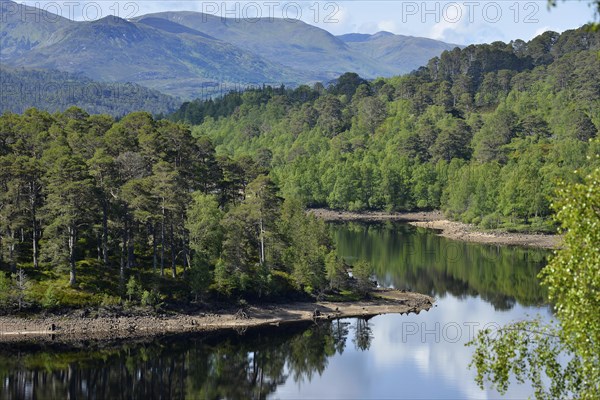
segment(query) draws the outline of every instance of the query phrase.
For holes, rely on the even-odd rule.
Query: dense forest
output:
[[[5,65],[0,65],[0,113],[6,112],[21,113],[31,107],[50,112],[63,111],[72,106],[77,106],[92,114],[107,114],[117,117],[121,117],[131,112],[142,110],[158,115],[170,113],[178,107],[179,101],[175,98],[145,87],[136,84],[126,83],[108,83],[94,81],[84,76],[53,70],[41,70],[9,67]]]
[[[282,189],[283,197],[297,197],[310,206],[349,210],[383,209],[390,210],[441,209],[454,218],[492,228],[551,231],[555,229],[549,220],[551,196],[558,181],[574,182],[597,163],[598,141],[589,141],[597,136],[600,125],[600,69],[600,31],[586,27],[562,33],[547,32],[529,41],[497,42],[447,51],[410,75],[367,82],[354,73],[346,73],[326,88],[320,84],[293,89],[268,87],[227,95],[220,99],[184,103],[170,118],[192,124],[194,136],[211,138],[219,154],[236,158],[253,157],[272,169],[270,176]]]
[[[304,205],[291,198],[284,200],[259,159],[217,156],[209,138],[193,138],[190,130],[181,124],[155,119],[146,112],[131,113],[117,122],[107,115],[90,115],[78,108],[71,108],[63,113],[51,114],[30,109],[21,115],[7,113],[0,117],[0,239],[1,246],[0,301],[5,306],[46,305],[113,302],[126,294],[129,301],[155,305],[161,302],[161,291],[169,293],[169,300],[185,301],[211,294],[227,297],[270,298],[321,293],[324,289],[345,288],[348,276],[341,261],[336,257],[324,222],[305,214]],[[366,284],[370,274],[366,266],[363,280],[356,283]],[[70,289],[59,283],[70,277]]]

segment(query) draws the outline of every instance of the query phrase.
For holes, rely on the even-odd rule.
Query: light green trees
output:
[[[356,280],[356,287],[359,293],[364,295],[368,293],[373,287],[371,279],[373,274],[373,266],[367,261],[363,260],[359,260],[353,265],[352,272],[353,276]]]
[[[517,322],[504,327],[495,332],[482,331],[471,344],[477,346],[472,363],[477,369],[477,381],[482,387],[487,380],[502,393],[507,390],[511,375],[515,375],[518,381],[528,380],[532,382],[537,398],[571,398],[596,399],[600,394],[600,291],[600,169],[596,169],[579,184],[574,184],[561,188],[553,207],[564,232],[564,248],[557,252],[540,274],[543,284],[548,288],[549,296],[555,307],[558,326],[542,324],[539,320]]]

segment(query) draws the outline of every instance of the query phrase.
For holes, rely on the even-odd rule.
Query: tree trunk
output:
[[[68,237],[69,254],[70,274],[70,278],[69,283],[72,288],[76,285],[76,278],[75,255],[76,231],[75,227],[69,227],[68,229],[69,239]]]
[[[134,230],[135,224],[132,220],[129,225],[128,234],[127,260],[127,264],[129,269],[133,268],[135,266],[134,241]]]
[[[182,248],[183,262],[183,266],[184,272],[186,272],[188,268],[189,264],[188,254],[187,245],[187,241],[185,237],[185,231],[183,234],[184,238],[182,240]]]
[[[188,245],[189,241],[188,237],[188,233],[186,229],[184,224],[182,224],[181,233],[181,241],[183,261],[183,265],[184,273],[186,273],[189,265],[190,265],[188,255]],[[183,213],[182,216],[182,221],[185,221],[186,219],[185,213]]]
[[[260,263],[264,265],[265,259],[265,250],[264,237],[263,220],[261,216],[260,221]]]
[[[152,236],[153,256],[153,272],[156,273],[157,269],[158,262],[157,251],[157,240],[156,235],[157,233],[156,224],[152,224]]]
[[[40,268],[39,267],[39,257],[38,234],[38,227],[37,220],[35,214],[35,210],[34,213],[32,224],[32,245],[33,267],[36,269]]]
[[[176,276],[176,256],[175,251],[176,251],[175,247],[174,232],[172,221],[170,227],[170,241],[171,259],[172,277],[175,278]]]
[[[103,262],[105,266],[108,266],[109,261],[108,238],[108,207],[106,199],[102,203],[102,250]]]
[[[101,235],[100,233],[97,237],[97,261],[101,261],[102,259],[102,245],[101,241],[102,241]]]
[[[161,268],[160,266],[161,272],[161,276],[164,276],[164,261],[165,235],[165,228],[164,224],[165,220],[164,213],[165,215],[164,208],[163,209],[163,216],[161,224]]]
[[[127,228],[125,224],[125,226],[122,235],[122,241],[120,255],[120,278],[122,283],[124,283],[125,279],[126,258],[127,244],[127,235],[126,230]]]
[[[12,273],[16,273],[17,271],[17,266],[15,254],[15,234],[14,230],[10,229],[9,234],[11,238],[9,245],[9,257],[10,269]]]

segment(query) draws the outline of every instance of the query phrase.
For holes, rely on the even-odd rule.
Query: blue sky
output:
[[[286,17],[292,23],[298,19],[327,30],[336,35],[347,33],[373,33],[384,30],[398,34],[427,37],[457,44],[491,42],[499,40],[506,42],[518,38],[528,40],[547,30],[562,31],[575,28],[593,20],[594,14],[587,1],[569,0],[565,1],[559,0],[556,8],[548,9],[546,0],[538,1],[503,0],[489,1],[485,0],[445,1],[402,0],[372,1],[361,0],[349,1],[293,1],[281,0],[247,1],[133,1],[123,0],[75,1],[71,0],[45,1],[21,1],[27,5],[37,6],[72,19],[81,20],[96,19],[110,14],[126,18],[159,11],[201,11],[225,17],[253,20],[256,16],[281,18]]]

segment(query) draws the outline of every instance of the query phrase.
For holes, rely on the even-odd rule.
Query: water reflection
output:
[[[384,223],[380,224],[365,224],[351,223],[331,226],[338,248],[339,254],[346,257],[350,263],[357,258],[368,260],[374,265],[379,282],[383,285],[425,293],[438,297],[449,294],[455,297],[478,296],[490,303],[498,310],[509,310],[518,302],[523,305],[542,305],[546,298],[546,292],[539,286],[536,275],[545,264],[548,251],[539,249],[527,249],[515,247],[476,244],[450,240],[437,236],[432,230],[413,227],[405,224]]]
[[[343,354],[350,334],[356,349],[367,351],[372,338],[368,320],[338,320],[306,326],[250,331],[242,336],[229,332],[205,335],[179,335],[132,344],[114,344],[107,348],[101,344],[93,345],[82,343],[79,348],[57,345],[13,344],[0,346],[0,386],[2,399],[93,398],[104,399],[158,398],[264,399],[289,379],[295,382],[309,382],[317,375],[322,375],[331,356]]]

